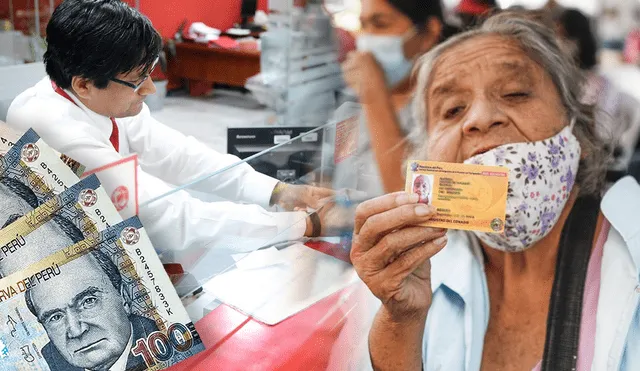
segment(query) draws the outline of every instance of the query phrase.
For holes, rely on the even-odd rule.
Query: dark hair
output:
[[[423,30],[430,18],[435,18],[441,22],[443,26],[441,34],[442,38],[445,39],[457,33],[459,30],[445,23],[444,19],[443,10],[440,0],[427,0],[423,1],[419,0],[387,0],[394,8],[410,19],[418,30]]]
[[[392,6],[409,18],[418,27],[424,27],[426,22],[432,17],[436,17],[438,20],[443,21],[443,13],[441,4],[439,0],[428,0],[424,1],[416,0],[387,0]]]
[[[27,203],[30,207],[34,209],[39,206],[39,202],[37,197],[33,191],[28,187],[21,182],[17,180],[11,178],[5,177],[0,177],[0,183],[4,185],[13,193],[17,195]]]
[[[489,7],[494,8],[498,6],[497,1],[495,0],[477,0],[478,3],[485,5]]]
[[[7,187],[9,191],[15,194],[25,201],[32,209],[36,209],[40,204],[40,203],[35,193],[27,186],[18,180],[6,177],[0,177],[0,183]],[[68,219],[60,215],[55,214],[52,219],[72,242],[74,244],[84,240],[84,235],[80,229]],[[4,228],[23,216],[18,214],[12,214],[1,228]]]
[[[114,287],[119,293],[121,290],[122,278],[117,267],[107,255],[95,247],[83,256],[92,256],[96,261],[98,265],[107,276]],[[31,297],[31,289],[27,289],[25,293],[25,301],[28,309],[35,317],[39,319],[36,313],[33,301]]]
[[[589,18],[577,9],[567,9],[559,17],[558,21],[561,25],[567,38],[576,42],[578,47],[578,64],[581,69],[590,69],[596,65],[597,45],[595,37],[592,31]]]
[[[77,76],[89,79],[99,88],[106,88],[110,79],[121,73],[128,73],[138,68],[143,67],[143,74],[148,73],[160,51],[162,46],[162,39],[147,17],[120,0],[66,0],[56,8],[47,26],[47,50],[44,56],[47,74],[60,87],[66,89],[71,86],[72,77]]]
[[[99,250],[93,249],[89,254],[95,258],[98,264],[108,277],[116,290],[120,291],[122,280],[118,268],[108,256]],[[12,178],[0,177],[0,183],[7,187],[10,191],[17,195],[30,205],[35,210],[39,205],[38,198],[32,190],[21,182]],[[80,229],[68,219],[60,215],[54,215],[53,220],[61,229],[74,245],[84,239],[84,235]],[[34,307],[28,289],[25,294],[25,298],[28,309],[36,316]],[[10,216],[9,220],[3,228],[23,215],[14,214]]]

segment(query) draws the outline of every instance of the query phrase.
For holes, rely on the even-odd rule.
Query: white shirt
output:
[[[48,77],[20,94],[10,105],[7,120],[8,125],[23,131],[32,128],[53,148],[80,162],[90,170],[106,165],[134,153],[138,155],[139,166],[138,177],[140,205],[173,189],[165,183],[179,186],[241,161],[237,157],[216,152],[193,137],[187,137],[155,120],[146,105],[138,115],[116,120],[119,130],[119,152],[116,152],[109,140],[112,130],[111,120],[90,110],[68,91],[76,105],[55,92]],[[186,191],[180,191],[140,208],[139,216],[148,232],[156,249],[160,251],[187,249],[191,247],[224,248],[236,251],[253,250],[266,244],[303,237],[306,226],[306,214],[302,212],[274,213],[266,211],[277,180],[259,173],[245,163],[194,185],[193,190],[214,194],[227,200],[245,202],[253,205],[242,205],[229,202],[207,203],[190,196]]]
[[[600,288],[596,318],[596,328],[594,354],[591,371],[640,371],[640,277],[640,224],[638,214],[640,207],[640,185],[631,177],[624,177],[607,191],[601,202],[601,211],[612,225],[603,248]],[[422,347],[424,371],[474,371],[480,369],[486,331],[489,319],[489,300],[481,250],[476,238],[470,233],[451,230],[448,234],[449,239],[446,247],[431,259],[431,281],[433,297],[426,323]],[[362,334],[358,354],[360,362],[353,370],[372,370],[368,350],[367,335],[381,302],[369,294],[368,305],[362,305],[357,316],[362,319],[361,326],[356,333]],[[351,338],[350,343],[356,342]]]

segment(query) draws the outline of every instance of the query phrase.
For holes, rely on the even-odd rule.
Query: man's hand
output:
[[[320,225],[320,236],[329,237],[342,237],[345,233],[350,235],[353,229],[354,215],[354,207],[351,207],[336,203],[335,197],[331,197],[322,201],[322,205],[315,213],[317,214]],[[308,217],[308,228],[314,226],[311,223],[311,217]],[[314,236],[310,233],[312,229],[307,229],[307,232],[306,236]]]
[[[400,322],[425,317],[431,304],[430,259],[446,245],[446,230],[417,226],[436,215],[433,206],[418,204],[418,196],[398,192],[360,203],[356,213],[351,259],[358,274],[375,296],[381,300],[385,309],[394,320]]]
[[[345,81],[350,88],[357,94],[361,103],[372,103],[376,101],[376,95],[383,94],[389,95],[384,73],[372,54],[368,52],[355,51],[348,54],[346,61],[342,65],[343,73]]]
[[[279,183],[274,189],[271,200],[272,205],[276,204],[282,207],[286,210],[291,211],[298,209],[305,209],[307,208],[318,209],[327,201],[323,201],[336,193],[331,189],[300,185],[291,185],[283,183]]]

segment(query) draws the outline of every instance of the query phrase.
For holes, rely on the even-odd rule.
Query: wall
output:
[[[240,14],[241,0],[141,0],[140,10],[151,19],[156,29],[161,33],[163,37],[172,37],[177,30],[181,22],[186,18],[189,24],[198,21],[203,22],[209,26],[223,30],[223,31],[233,26],[234,23],[240,22]],[[266,11],[268,6],[268,0],[258,0],[258,9]]]
[[[14,28],[25,33],[30,33],[30,30],[34,30],[35,21],[34,4],[33,0],[13,0],[13,6]],[[39,5],[41,28],[41,34],[44,34],[51,10],[50,3],[48,0],[42,0]],[[6,8],[3,4],[3,16],[8,14],[9,7],[7,2]],[[54,8],[62,2],[62,0],[54,0]]]
[[[197,21],[203,22],[209,26],[225,30],[240,21],[240,14],[241,0],[140,0],[140,10],[150,18],[154,25],[164,37],[172,37],[185,17],[189,23]],[[14,13],[24,14],[24,11],[33,11],[33,0],[13,0]],[[40,0],[40,6],[43,34],[48,20],[49,0]],[[16,19],[16,29],[26,32],[34,18],[18,17]],[[268,0],[258,0],[258,9],[266,11],[268,7]],[[8,13],[8,1],[1,0],[0,14]],[[132,6],[136,5],[134,0],[123,0]],[[55,6],[59,5],[63,0],[54,0]]]
[[[34,1],[32,0],[13,0],[13,6],[14,28],[17,30],[27,34],[33,29],[35,24]],[[39,5],[41,29],[41,35],[45,35],[46,28],[51,12],[51,2],[48,0],[40,0]],[[9,10],[9,0],[0,0],[0,19],[5,18],[10,19]],[[57,7],[63,0],[53,0],[53,8]],[[135,6],[135,0],[122,0],[132,6]]]

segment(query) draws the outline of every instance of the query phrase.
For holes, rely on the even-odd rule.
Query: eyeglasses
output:
[[[159,60],[159,56],[158,58],[157,56],[150,70],[149,74],[148,74],[141,79],[137,84],[132,82],[121,80],[116,78],[112,78],[109,80],[117,83],[131,88],[136,92],[138,91],[147,80],[150,76],[150,74],[155,68]]]

